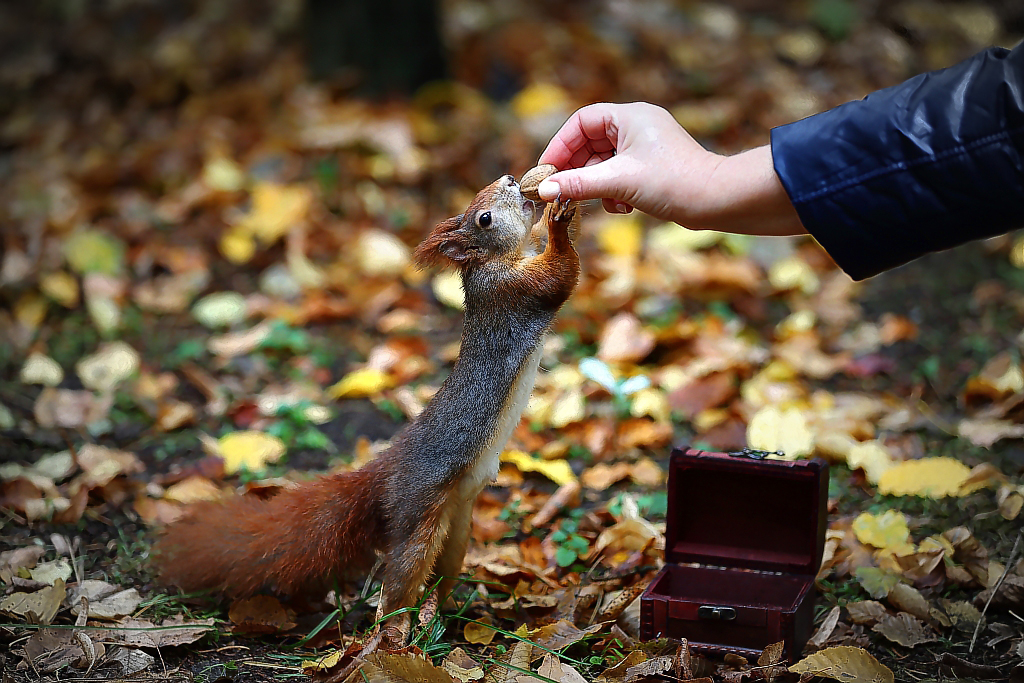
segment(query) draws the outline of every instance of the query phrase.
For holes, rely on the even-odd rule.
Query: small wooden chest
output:
[[[674,449],[669,466],[665,566],[641,597],[641,638],[646,640],[661,637],[686,638],[694,651],[715,654],[730,652],[756,657],[767,645],[784,640],[790,662],[798,657],[812,630],[815,578],[822,559],[827,518],[828,468],[822,459],[791,461],[762,459],[760,452],[712,453],[691,449]]]

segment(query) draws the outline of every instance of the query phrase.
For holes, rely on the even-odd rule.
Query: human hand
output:
[[[707,151],[688,134],[664,108],[645,103],[617,104],[600,103],[584,107],[576,111],[551,140],[538,161],[563,169],[540,184],[538,190],[542,198],[549,201],[559,194],[577,200],[601,198],[607,211],[625,213],[634,207],[657,218],[674,221],[689,228],[758,234],[797,234],[805,232],[773,168],[770,147],[761,147],[729,158]]]

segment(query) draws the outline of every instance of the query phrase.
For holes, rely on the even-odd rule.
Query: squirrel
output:
[[[465,315],[459,356],[450,374],[420,414],[394,437],[388,449],[359,470],[324,476],[261,501],[240,496],[195,504],[178,520],[166,526],[153,548],[152,559],[159,583],[191,592],[210,589],[236,599],[266,592],[290,599],[320,599],[339,581],[358,577],[382,562],[382,591],[377,612],[379,620],[417,602],[432,578],[440,578],[439,598],[450,595],[460,572],[469,538],[474,499],[497,474],[499,457],[530,396],[540,361],[542,342],[556,314],[577,285],[580,263],[570,238],[579,229],[576,201],[548,203],[540,220],[533,226],[534,208],[513,176],[507,174],[480,191],[464,213],[439,223],[414,252],[419,266],[455,266],[460,273],[465,294]],[[387,647],[401,647],[408,637],[409,613],[389,617],[375,637]],[[540,227],[547,227],[546,243],[538,237]]]

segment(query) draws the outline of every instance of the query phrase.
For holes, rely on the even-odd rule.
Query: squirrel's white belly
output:
[[[543,343],[539,343],[537,347],[525,361],[498,419],[493,437],[486,443],[465,477],[461,481],[459,494],[462,499],[474,499],[484,487],[496,477],[499,467],[499,458],[512,432],[518,424],[532,392],[542,353]]]

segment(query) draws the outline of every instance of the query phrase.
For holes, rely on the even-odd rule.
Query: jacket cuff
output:
[[[1011,51],[994,47],[948,69],[927,73],[814,116],[771,130],[771,143],[775,170],[806,228],[843,270],[856,280],[866,278],[930,252],[1005,232],[1024,222],[1024,46]]]

